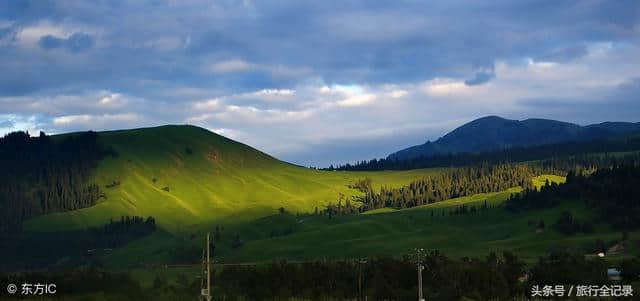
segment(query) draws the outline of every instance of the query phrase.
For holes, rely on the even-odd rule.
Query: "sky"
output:
[[[317,167],[385,156],[389,153],[439,137],[467,121],[492,114],[512,119],[550,118],[584,125],[606,121],[640,121],[640,1],[511,1],[405,1],[199,0],[49,1],[0,1],[0,135],[23,129],[36,136],[40,130],[50,134],[86,130],[106,130],[176,124],[194,124],[256,148],[288,162]]]

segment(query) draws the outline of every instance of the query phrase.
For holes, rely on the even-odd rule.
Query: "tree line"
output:
[[[571,157],[597,153],[626,152],[640,150],[640,136],[629,136],[609,139],[600,139],[589,141],[578,141],[527,147],[516,147],[487,152],[473,153],[462,153],[421,156],[407,159],[384,158],[359,161],[354,164],[347,163],[336,167],[332,166],[323,170],[369,171],[380,170],[403,170],[438,167],[461,166],[475,165],[481,163],[498,164],[512,162],[522,162],[554,158]]]
[[[94,205],[102,195],[99,187],[94,184],[87,183],[88,178],[100,159],[108,155],[118,155],[112,148],[106,149],[100,145],[98,135],[94,132],[88,132],[66,135],[62,137],[51,137],[42,132],[36,137],[32,137],[26,132],[11,132],[0,139],[0,201],[0,205],[3,209],[0,213],[0,243],[20,233],[20,226],[22,221],[33,216],[54,212],[74,210]]]
[[[403,187],[397,188],[382,186],[379,193],[374,191],[369,180],[360,181],[355,185],[365,194],[359,199],[362,203],[362,210],[371,210],[386,207],[405,208],[423,205],[458,197],[481,193],[500,191],[516,186],[529,187],[533,186],[531,179],[536,175],[535,171],[526,165],[506,164],[497,164],[458,168],[433,175],[414,181]]]
[[[156,229],[156,220],[150,216],[146,218],[138,216],[123,216],[118,220],[111,220],[106,224],[89,228],[84,230],[77,230],[50,232],[28,232],[23,234],[6,246],[0,249],[0,270],[35,269],[50,266],[64,258],[68,259],[67,264],[82,265],[93,262],[96,255],[111,251],[111,249],[120,247],[136,239],[152,234]]]
[[[597,258],[588,259],[581,255],[562,252],[556,252],[540,258],[538,262],[528,268],[520,258],[508,251],[501,254],[491,253],[483,258],[468,258],[452,259],[437,251],[433,251],[419,259],[406,256],[400,258],[388,257],[363,259],[347,261],[320,261],[301,263],[289,263],[285,261],[279,261],[264,265],[250,265],[224,266],[215,277],[214,297],[226,300],[287,300],[291,298],[298,298],[304,300],[357,300],[366,296],[367,300],[409,300],[417,298],[418,287],[416,262],[420,262],[426,269],[422,272],[424,297],[428,300],[511,300],[530,297],[531,285],[568,284],[595,284],[602,285],[608,283],[606,262]],[[629,264],[627,280],[632,281],[637,275],[637,265]]]
[[[633,160],[608,168],[601,168],[588,175],[578,174],[574,172],[568,172],[566,182],[562,184],[548,183],[539,190],[533,189],[527,189],[510,197],[505,204],[506,209],[515,212],[537,209],[551,208],[566,200],[581,200],[598,213],[600,219],[618,228],[625,229],[637,228],[640,223],[640,177],[640,160]],[[567,221],[572,219],[566,215],[564,225],[572,226]]]
[[[365,195],[355,198],[362,206],[354,206],[347,200],[340,198],[336,204],[329,204],[325,211],[331,214],[346,214],[388,207],[395,208],[405,208],[423,205],[458,197],[468,196],[479,193],[485,193],[503,191],[512,187],[521,186],[525,192],[535,190],[531,178],[544,174],[553,174],[563,176],[588,175],[600,168],[607,168],[633,162],[640,161],[640,153],[633,153],[621,155],[604,154],[600,155],[585,155],[563,158],[556,158],[525,163],[511,163],[493,164],[485,163],[452,169],[413,181],[406,185],[398,188],[382,186],[379,192],[373,189],[372,180],[368,178],[362,179],[349,186],[360,191]]]
[[[121,216],[120,221],[114,221],[111,219],[109,223],[101,227],[93,227],[88,230],[89,241],[88,245],[97,248],[113,248],[121,246],[132,240],[149,235],[156,230],[156,225],[155,218],[150,216],[145,219],[145,218],[138,216]]]

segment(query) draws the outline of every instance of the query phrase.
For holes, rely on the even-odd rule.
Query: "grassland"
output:
[[[345,259],[366,256],[401,256],[416,247],[437,249],[455,257],[467,256],[472,257],[483,256],[493,251],[498,252],[505,250],[513,251],[530,263],[554,249],[565,249],[586,253],[588,245],[600,239],[606,242],[612,242],[621,237],[621,233],[612,229],[604,223],[598,224],[596,233],[566,236],[553,230],[552,226],[562,211],[568,210],[581,219],[591,218],[592,212],[580,202],[569,201],[556,208],[516,214],[509,212],[498,206],[512,194],[521,190],[517,187],[505,191],[458,198],[423,206],[398,210],[389,208],[369,212],[365,214],[328,217],[311,215],[277,214],[229,227],[222,231],[222,239],[216,245],[216,261],[225,263],[240,262],[267,262],[279,259],[298,261],[322,259]],[[143,263],[147,264],[162,263],[169,259],[171,246],[177,246],[199,248],[207,229],[202,229],[188,235],[173,235],[159,233],[135,242],[104,258],[110,265]],[[471,214],[450,216],[448,211],[463,204],[479,206],[486,201],[490,208]],[[614,262],[637,251],[637,242],[630,248],[610,258]],[[246,243],[241,247],[233,250],[230,246],[237,234]],[[535,179],[539,181],[561,181],[565,179],[545,175]],[[547,226],[540,233],[535,226],[541,221]],[[632,233],[631,237],[637,237],[638,233]]]
[[[326,216],[298,217],[287,215],[272,216],[248,225],[241,229],[232,229],[248,240],[246,244],[237,250],[222,250],[219,259],[223,261],[273,260],[279,258],[291,260],[307,260],[320,258],[339,259],[386,255],[399,256],[407,253],[414,248],[436,249],[455,257],[473,257],[484,256],[493,251],[498,252],[505,250],[513,251],[530,263],[553,250],[567,250],[587,254],[589,245],[600,239],[609,243],[621,238],[623,233],[614,230],[604,223],[597,223],[595,233],[566,236],[553,230],[553,225],[563,211],[567,210],[581,220],[592,219],[592,213],[582,202],[570,201],[552,209],[515,214],[498,207],[470,214],[449,216],[447,211],[461,204],[461,200],[444,201],[442,206],[426,206],[370,215],[341,216],[330,219]],[[629,235],[634,241],[624,252],[607,257],[613,264],[621,258],[640,252],[639,233],[635,232]],[[495,205],[509,196],[502,193],[486,196]],[[288,228],[293,230],[292,234],[269,238],[269,231],[283,232]],[[541,232],[536,226],[542,220],[546,226]],[[477,201],[470,200],[467,204]]]
[[[200,250],[205,233],[214,231],[215,226],[223,226],[222,240],[217,243],[216,259],[223,262],[269,261],[280,258],[291,260],[335,259],[382,255],[400,255],[415,247],[439,249],[453,256],[481,256],[491,251],[512,250],[529,260],[546,253],[552,248],[580,248],[596,239],[613,240],[621,236],[603,224],[594,234],[566,237],[550,229],[537,233],[530,223],[542,221],[551,226],[562,210],[570,210],[578,217],[589,216],[589,210],[577,202],[568,202],[557,208],[514,215],[498,207],[468,215],[449,216],[447,211],[462,204],[479,206],[486,201],[489,206],[496,207],[513,193],[520,191],[519,186],[500,192],[473,195],[408,209],[385,208],[357,215],[327,217],[312,215],[316,207],[321,208],[343,196],[349,198],[360,193],[347,186],[365,177],[372,178],[374,190],[383,185],[398,187],[425,176],[441,172],[445,169],[427,169],[403,171],[357,172],[320,171],[309,169],[282,162],[252,148],[197,127],[187,126],[165,126],[153,128],[100,133],[101,143],[114,148],[120,155],[102,160],[90,180],[104,188],[106,198],[93,207],[70,212],[50,214],[29,220],[24,224],[28,231],[52,231],[76,229],[103,224],[122,215],[155,216],[159,226],[158,231],[101,257],[104,264],[117,269],[139,264],[164,264],[171,261],[176,249]],[[562,177],[546,175],[533,179],[538,187],[547,181],[562,182]],[[244,245],[236,250],[229,247],[236,236],[244,240]],[[115,181],[121,183],[111,189],[105,186]],[[277,214],[280,207],[287,209],[288,214]]]
[[[509,191],[448,200],[433,206],[425,206],[367,214],[328,217],[311,215],[275,214],[247,223],[230,227],[222,232],[222,239],[216,243],[216,254],[214,258],[217,264],[232,264],[236,262],[266,263],[282,259],[290,261],[327,260],[338,260],[372,256],[401,256],[410,252],[414,248],[437,249],[451,257],[482,257],[492,252],[513,251],[529,264],[534,264],[539,256],[545,256],[554,250],[564,250],[585,254],[589,253],[589,246],[599,239],[610,245],[621,239],[622,233],[601,222],[596,224],[595,233],[566,236],[555,231],[552,226],[563,211],[567,210],[580,219],[590,219],[593,213],[582,202],[569,200],[556,208],[515,214],[497,206],[507,198],[510,192],[519,190],[515,188]],[[204,231],[196,233],[195,239],[164,234],[160,233],[136,242],[104,258],[110,267],[117,268],[116,263],[122,264],[163,262],[168,255],[165,248],[147,248],[164,243],[166,248],[179,242],[182,246],[201,247],[204,235]],[[175,283],[181,277],[197,275],[199,267],[195,265],[190,267],[164,268],[135,268],[130,271],[149,286],[156,276]],[[614,254],[607,254],[606,260],[610,266],[617,266],[622,259],[640,253],[640,230],[628,234],[630,238],[624,251]],[[495,206],[473,214],[449,216],[441,214],[462,204],[473,204],[485,200]],[[229,247],[232,239],[237,233],[245,242],[244,246],[234,250]],[[540,232],[536,226],[541,220],[547,226]]]
[[[245,222],[275,213],[281,206],[294,213],[313,212],[316,207],[322,208],[330,202],[336,203],[340,196],[350,197],[359,193],[347,185],[365,177],[373,178],[374,185],[400,186],[429,174],[440,172],[441,168],[404,171],[354,172],[321,171],[304,168],[280,161],[248,146],[223,137],[201,128],[190,126],[163,126],[154,128],[104,132],[98,133],[102,143],[115,149],[120,156],[107,158],[100,162],[91,181],[102,186],[107,198],[92,207],[69,212],[51,214],[34,218],[24,223],[24,229],[32,231],[52,231],[78,229],[103,224],[114,218],[124,215],[154,216],[161,229],[173,233],[188,232],[207,225],[236,223]],[[115,181],[121,184],[112,188],[104,188]]]

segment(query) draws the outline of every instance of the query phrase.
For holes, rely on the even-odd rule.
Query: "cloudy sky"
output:
[[[277,157],[298,164],[319,166],[384,156],[398,149],[436,139],[462,123],[490,114],[515,119],[548,118],[586,124],[611,120],[640,122],[640,1],[367,1],[262,1],[244,0],[62,1],[0,1],[0,134],[16,130],[53,133],[91,129],[100,130],[187,123],[201,126],[262,150]]]

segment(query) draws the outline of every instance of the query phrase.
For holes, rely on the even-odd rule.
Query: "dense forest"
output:
[[[122,216],[118,221],[111,220],[107,224],[82,230],[51,232],[31,232],[25,233],[0,250],[0,271],[28,268],[38,268],[54,264],[65,258],[75,264],[80,265],[93,262],[93,257],[124,245],[131,241],[152,234],[156,229],[156,223],[154,217]]]
[[[588,175],[583,175],[572,172],[568,173],[565,184],[548,183],[539,190],[531,189],[526,189],[521,193],[514,195],[504,204],[508,210],[515,212],[534,209],[550,208],[565,200],[582,200],[597,211],[601,219],[619,228],[627,229],[639,227],[640,223],[640,201],[638,197],[640,193],[640,160],[626,162],[620,165],[616,165],[610,168],[601,168]]]
[[[627,152],[640,150],[640,137],[636,136],[623,137],[625,138],[606,139],[587,141],[568,142],[528,147],[517,147],[496,151],[476,153],[464,153],[430,156],[423,156],[406,160],[388,159],[374,159],[367,161],[361,161],[354,164],[346,164],[335,167],[331,165],[327,170],[369,171],[378,170],[402,170],[437,167],[465,166],[483,163],[496,164],[512,162],[521,162],[546,159],[551,158],[570,157],[596,153]]]
[[[20,233],[20,226],[22,221],[27,218],[51,212],[74,210],[91,206],[102,196],[100,189],[97,185],[87,183],[88,177],[101,158],[108,155],[117,155],[113,149],[105,149],[99,144],[98,135],[94,132],[88,132],[68,135],[60,137],[49,137],[41,131],[39,137],[31,137],[27,132],[13,132],[0,138],[0,201],[0,205],[3,209],[0,214],[0,245],[3,240]]]
[[[502,164],[498,165],[487,165],[472,167],[459,168],[414,181],[402,188],[391,188],[383,186],[378,194],[371,187],[371,181],[367,179],[360,181],[354,185],[363,192],[364,196],[359,199],[363,203],[362,210],[368,210],[386,207],[403,208],[418,206],[457,197],[487,192],[500,191],[517,186],[532,187],[531,178],[535,176],[534,170],[525,165]]]

